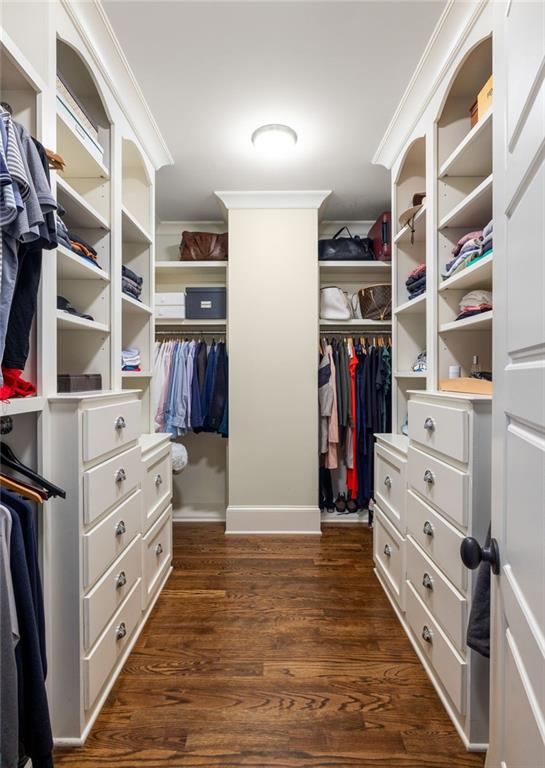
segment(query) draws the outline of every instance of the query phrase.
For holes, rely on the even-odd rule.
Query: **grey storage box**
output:
[[[188,287],[186,290],[186,318],[191,319],[226,319],[226,287]]]

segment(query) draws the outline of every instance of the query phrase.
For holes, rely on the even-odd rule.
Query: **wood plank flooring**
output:
[[[174,571],[83,749],[57,750],[55,766],[118,768],[200,767],[309,768],[471,768],[484,765],[483,756],[466,752],[372,571],[372,532],[364,526],[327,526],[322,537],[274,538],[224,537],[222,524],[174,525]]]

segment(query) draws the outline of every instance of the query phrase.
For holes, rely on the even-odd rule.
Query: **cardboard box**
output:
[[[482,118],[492,105],[493,97],[493,76],[490,77],[479,93],[477,98],[478,110],[478,120],[481,120]]]
[[[493,391],[493,382],[488,381],[483,379],[479,379],[467,377],[460,377],[462,378],[444,379],[439,382],[439,389],[443,391],[487,395],[492,395]]]

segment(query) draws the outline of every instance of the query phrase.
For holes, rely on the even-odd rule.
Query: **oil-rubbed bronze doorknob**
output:
[[[462,542],[460,548],[461,559],[466,567],[473,570],[477,568],[481,562],[485,562],[489,563],[492,571],[496,576],[500,571],[500,558],[499,547],[496,539],[491,538],[489,547],[482,547],[476,539],[472,537],[466,537]]]

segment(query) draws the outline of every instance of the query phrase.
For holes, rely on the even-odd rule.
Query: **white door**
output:
[[[490,746],[486,768],[544,768],[545,764],[545,0],[497,2],[494,7],[494,399],[492,535],[499,542],[500,574],[492,577]]]

